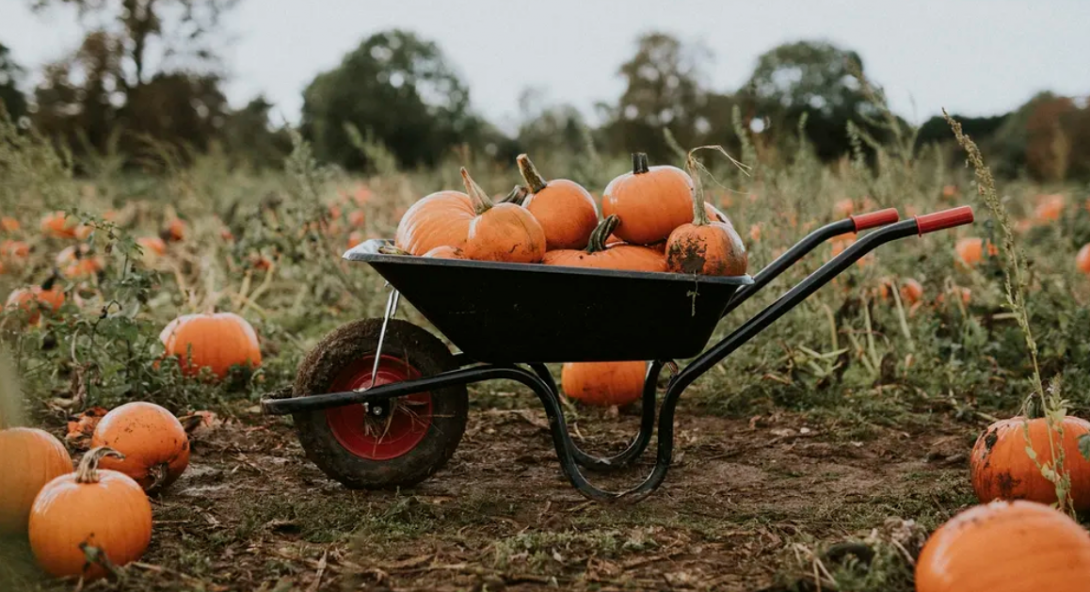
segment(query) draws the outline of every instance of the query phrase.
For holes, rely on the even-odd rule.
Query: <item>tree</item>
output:
[[[469,112],[469,91],[446,61],[438,46],[407,31],[389,30],[372,35],[345,57],[337,68],[318,75],[304,91],[303,132],[313,143],[318,157],[355,169],[365,164],[363,156],[354,148],[344,124],[352,124],[360,131],[385,144],[403,166],[434,165],[449,148],[460,143],[477,143],[485,124]]]
[[[782,138],[796,133],[797,124],[804,113],[808,113],[806,129],[807,136],[819,157],[825,160],[836,159],[851,149],[846,124],[852,120],[877,136],[877,130],[863,125],[863,116],[877,116],[877,111],[865,95],[857,74],[863,74],[863,63],[857,52],[841,49],[827,42],[801,41],[778,46],[758,57],[757,65],[746,86],[739,94],[746,106],[745,110],[750,117],[767,117],[771,123],[769,132]]]
[[[18,88],[18,84],[25,74],[25,70],[10,57],[10,52],[8,47],[0,42],[0,103],[13,120],[20,118],[27,111],[26,98]]]

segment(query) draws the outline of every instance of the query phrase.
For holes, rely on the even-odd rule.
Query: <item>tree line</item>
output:
[[[802,138],[820,159],[831,162],[854,150],[868,150],[857,137],[886,141],[890,132],[882,120],[880,90],[867,83],[863,60],[857,53],[819,40],[788,43],[761,54],[745,86],[732,92],[720,92],[703,83],[711,62],[706,50],[658,32],[639,37],[634,55],[617,69],[626,89],[614,103],[599,102],[596,127],[571,105],[550,103],[535,88],[525,92],[520,99],[521,123],[515,135],[505,134],[472,109],[468,85],[458,77],[438,45],[409,31],[394,29],[368,36],[335,67],[316,76],[305,89],[300,133],[313,143],[318,158],[358,170],[370,165],[360,142],[382,145],[404,168],[433,166],[453,150],[465,145],[509,163],[519,151],[581,154],[591,150],[613,154],[638,149],[661,161],[673,157],[677,146],[720,144],[739,151],[744,136],[765,160],[789,154]],[[287,127],[270,121],[271,103],[259,96],[240,109],[231,108],[222,90],[225,78],[212,45],[222,17],[239,0],[124,0],[118,4],[88,0],[30,0],[37,11],[68,4],[95,23],[72,53],[44,68],[40,83],[25,97],[19,87],[27,72],[11,60],[9,50],[0,43],[0,99],[9,114],[62,143],[75,154],[118,152],[137,164],[155,152],[151,147],[172,146],[180,158],[217,149],[237,164],[277,167],[291,145]],[[1048,181],[1090,177],[1090,107],[1073,99],[1044,92],[1011,113],[979,118],[955,116],[982,146],[998,171],[1006,176],[1025,175]],[[917,129],[916,147],[953,138],[944,120],[937,115]],[[156,69],[149,65],[152,46],[164,48]]]

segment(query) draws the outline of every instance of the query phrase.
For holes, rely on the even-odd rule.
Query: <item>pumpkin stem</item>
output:
[[[152,478],[152,482],[147,489],[149,493],[157,491],[162,484],[167,480],[169,465],[166,463],[160,463],[149,468],[148,473]]]
[[[125,456],[115,450],[105,446],[92,449],[82,458],[76,472],[76,482],[82,484],[93,484],[99,482],[98,467],[99,461],[107,456],[116,458],[119,460],[124,460]]]
[[[709,225],[709,220],[705,207],[702,182],[700,176],[699,166],[691,151],[687,157],[687,166],[690,176],[693,181],[693,224],[698,226]]]
[[[609,216],[600,222],[593,232],[591,233],[587,248],[585,249],[587,253],[593,253],[606,250],[606,242],[621,220],[615,214]]]
[[[516,184],[509,193],[498,201],[498,203],[510,203],[521,206],[529,192],[525,186],[519,185]]]
[[[484,191],[471,177],[465,167],[461,167],[460,171],[466,191],[470,198],[477,215],[482,215],[495,205]]]
[[[516,160],[521,175],[532,193],[537,193],[546,188],[547,183],[530,160],[526,154],[520,154]]]
[[[649,161],[646,153],[639,152],[632,154],[633,170],[633,174],[643,174],[649,172]]]
[[[412,254],[393,245],[384,245],[378,248],[378,252],[381,254],[392,255],[410,255]]]

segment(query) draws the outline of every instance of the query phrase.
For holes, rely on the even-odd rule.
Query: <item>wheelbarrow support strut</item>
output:
[[[581,451],[570,438],[555,384],[544,365],[531,364],[532,371],[513,365],[488,364],[472,366],[410,381],[384,385],[365,391],[351,391],[263,401],[265,413],[279,415],[311,412],[351,404],[356,404],[493,379],[514,380],[532,389],[545,408],[555,449],[563,472],[577,490],[586,497],[600,501],[639,500],[656,490],[664,480],[672,461],[676,404],[683,391],[699,377],[860,259],[881,245],[899,239],[971,223],[973,219],[972,209],[965,206],[894,223],[864,236],[740,326],[713,347],[694,359],[668,382],[658,415],[657,460],[651,473],[638,485],[624,492],[607,492],[590,484],[578,467],[603,470],[623,466],[640,456],[649,443],[655,414],[654,403],[657,379],[666,362],[656,361],[649,367],[643,395],[644,406],[640,432],[626,450],[611,458],[596,458]],[[831,237],[884,224],[897,219],[895,212],[883,211],[833,223],[814,231],[782,256],[758,273],[752,286],[738,292],[726,309],[731,310],[765,286],[803,256]]]

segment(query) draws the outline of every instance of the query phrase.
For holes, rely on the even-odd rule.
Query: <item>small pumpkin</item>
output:
[[[666,254],[667,270],[676,273],[719,276],[739,276],[745,274],[748,264],[748,257],[741,239],[731,224],[710,220],[707,210],[708,205],[703,198],[703,190],[695,160],[690,154],[688,161],[689,172],[693,181],[694,191],[691,207],[693,218],[691,222],[679,226],[671,232],[666,242]]]
[[[516,159],[520,173],[523,178],[530,193],[522,202],[523,207],[530,211],[540,224],[545,234],[547,250],[564,249],[582,249],[586,247],[591,233],[598,224],[598,209],[593,198],[587,190],[577,183],[566,179],[555,179],[546,182],[526,154],[520,154]]]
[[[354,231],[349,234],[347,242],[347,249],[351,249],[357,246],[365,241],[365,235],[360,231]]]
[[[469,230],[470,223],[476,216],[473,204],[468,195],[457,191],[440,191],[429,195],[417,201],[401,216],[395,235],[395,246],[413,255],[420,256],[437,247],[446,246],[457,248],[464,247]]]
[[[136,239],[136,243],[140,246],[145,254],[150,253],[157,256],[162,256],[166,254],[167,247],[166,243],[161,237],[153,236],[144,236]]]
[[[131,402],[111,410],[98,423],[93,433],[91,443],[92,448],[108,447],[122,453],[123,459],[103,458],[100,464],[102,468],[121,472],[135,480],[145,491],[154,492],[170,486],[184,471],[188,465],[190,453],[188,437],[180,421],[163,407],[147,402]]]
[[[547,265],[637,271],[666,272],[666,260],[662,253],[647,247],[622,243],[606,244],[607,237],[611,236],[619,222],[617,215],[611,215],[601,222],[591,235],[587,248],[583,250],[561,250],[547,251],[542,262]]]
[[[56,477],[73,471],[73,464],[68,452],[62,443],[52,435],[40,429],[18,427],[0,430],[0,493],[0,533],[11,534],[21,534],[27,531],[29,515],[35,498],[43,487]]]
[[[1090,580],[1090,534],[1076,522],[1061,512],[1039,503],[1017,501],[1013,502],[995,502],[974,507],[957,515],[934,532],[924,545],[915,566],[915,588],[917,592],[1083,592]]]
[[[1035,463],[1026,453],[1025,418],[1015,417],[994,423],[980,435],[973,448],[970,459],[970,470],[974,492],[982,504],[997,499],[1011,500],[1022,499],[1044,503],[1057,502],[1054,484],[1044,477]],[[1074,507],[1080,511],[1090,509],[1090,463],[1079,452],[1078,443],[1079,437],[1090,433],[1090,422],[1070,416],[1062,420],[1063,438],[1059,443],[1057,434],[1052,434],[1053,440],[1064,449],[1064,469],[1069,470],[1071,481],[1071,495]],[[1049,426],[1044,418],[1028,419],[1029,442],[1041,463],[1051,463],[1053,459],[1052,447],[1049,442]]]
[[[565,363],[562,368],[561,382],[564,393],[570,398],[592,406],[623,406],[639,400],[642,396],[647,369],[647,362],[635,361],[617,361],[613,362],[587,362]]]
[[[79,224],[75,218],[69,219],[64,211],[55,211],[46,214],[42,219],[40,223],[40,229],[43,235],[54,238],[61,238],[65,239],[76,238],[76,229]]]
[[[985,247],[985,243],[984,239],[977,237],[967,237],[958,240],[955,245],[955,251],[961,263],[968,267],[974,267],[979,264],[984,257]],[[987,256],[994,256],[998,254],[998,250],[989,240],[987,243]]]
[[[152,536],[152,507],[145,493],[136,482],[120,472],[97,469],[104,457],[120,457],[118,453],[108,448],[96,448],[87,453],[81,461],[76,472],[57,477],[44,486],[34,502],[29,518],[29,539],[32,552],[41,568],[54,577],[82,577],[86,582],[106,576],[107,572],[101,563],[88,561],[89,556],[101,556],[112,565],[122,566],[139,559],[147,549]]]
[[[356,228],[363,227],[366,221],[366,213],[361,208],[350,212],[347,217],[348,222],[351,227]]]
[[[692,220],[692,202],[693,180],[685,171],[669,165],[649,166],[647,154],[637,152],[633,157],[633,171],[614,178],[603,191],[602,213],[605,218],[615,214],[621,221],[615,232],[618,237],[631,244],[647,245],[666,239],[675,228]]]
[[[904,305],[909,306],[916,304],[922,299],[923,293],[923,287],[917,280],[910,278],[900,280],[899,296]],[[894,283],[892,279],[886,279],[881,281],[877,291],[879,299],[886,300],[890,299],[890,291]]]
[[[23,241],[13,240],[4,240],[0,245],[0,256],[12,259],[25,259],[29,256],[30,250],[29,244]]]
[[[1045,223],[1057,221],[1062,215],[1066,204],[1065,196],[1061,194],[1037,195],[1037,204],[1035,208],[1034,215],[1035,221],[1039,223]]]
[[[1082,273],[1090,275],[1090,243],[1088,243],[1079,250],[1076,256],[1076,268]]]
[[[546,252],[546,236],[540,224],[529,210],[511,203],[494,204],[464,168],[460,170],[467,193],[471,199],[476,216],[470,222],[463,251],[467,259],[481,261],[495,261],[525,263],[536,263],[541,261]]]
[[[91,247],[86,244],[68,246],[55,257],[55,264],[61,271],[61,276],[72,279],[78,279],[92,276],[104,268],[104,261],[92,252]]]
[[[177,356],[184,372],[191,375],[197,374],[203,366],[210,368],[213,374],[220,378],[225,378],[231,367],[237,365],[260,366],[262,357],[256,333],[251,325],[243,318],[233,313],[186,314],[173,320],[161,331],[160,340],[164,345],[167,356]]]
[[[28,315],[27,321],[31,324],[38,324],[43,310],[55,313],[65,303],[65,296],[63,291],[54,285],[57,277],[53,276],[40,286],[17,289],[10,294],[6,302],[6,307],[23,309]]]
[[[0,218],[0,230],[7,232],[17,232],[21,229],[21,225],[17,219],[7,216]]]
[[[447,259],[464,259],[466,258],[462,250],[458,248],[449,246],[441,246],[433,249],[424,254],[423,257]]]

